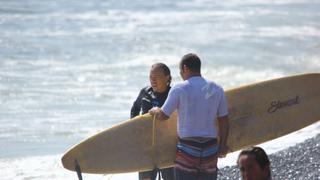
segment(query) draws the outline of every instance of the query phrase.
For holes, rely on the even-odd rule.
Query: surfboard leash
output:
[[[152,135],[152,146],[156,145],[155,144],[155,129],[156,121],[156,117],[154,114],[153,122]]]
[[[152,135],[152,149],[154,149],[155,144],[156,128],[156,117],[154,114],[153,120]],[[161,174],[159,168],[158,168],[156,163],[155,162],[155,155],[156,154],[152,153],[152,158],[154,165],[154,171],[156,171],[156,177],[158,174],[158,180],[161,180]],[[154,150],[153,152],[155,152]]]
[[[75,159],[75,169],[77,173],[78,177],[79,180],[84,180],[82,178],[81,169],[77,159]]]

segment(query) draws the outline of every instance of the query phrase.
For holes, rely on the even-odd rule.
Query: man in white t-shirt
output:
[[[157,120],[167,120],[176,109],[178,113],[178,122],[177,129],[179,141],[178,140],[175,164],[175,178],[178,180],[215,180],[217,177],[217,163],[218,157],[225,157],[228,150],[227,145],[227,140],[229,128],[227,102],[222,87],[213,82],[208,81],[201,76],[201,62],[198,56],[194,54],[186,54],[182,59],[180,63],[180,75],[184,81],[172,87],[167,98],[162,108],[154,108],[150,110],[150,114],[154,115]]]

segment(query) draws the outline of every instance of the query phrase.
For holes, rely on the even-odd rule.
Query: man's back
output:
[[[223,116],[227,114],[227,110],[224,97],[223,90],[221,87],[212,82],[209,82],[200,76],[195,76],[173,87],[169,94],[174,99],[178,99],[178,104],[169,104],[172,102],[168,101],[164,106],[164,112],[170,113],[176,105],[178,112],[178,133],[180,138],[189,137],[217,137],[217,133],[215,127],[216,116]]]

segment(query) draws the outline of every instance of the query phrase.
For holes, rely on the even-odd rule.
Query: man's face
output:
[[[268,169],[266,168],[262,169],[252,155],[242,155],[239,159],[239,167],[243,180],[266,180],[268,177]]]
[[[152,68],[149,75],[150,84],[155,92],[159,92],[160,93],[166,91],[168,87],[168,82],[170,78],[170,76],[166,76],[163,71],[159,68]]]

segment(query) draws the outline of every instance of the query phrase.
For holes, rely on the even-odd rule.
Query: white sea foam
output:
[[[262,0],[247,0],[243,1],[239,0],[232,0],[224,2],[224,4],[233,6],[242,5],[279,5],[296,4],[302,4],[306,3],[311,4],[316,4],[320,3],[316,0],[266,0],[268,1]],[[203,0],[198,0],[201,1]]]
[[[191,52],[199,54],[203,63],[202,72],[205,77],[220,84],[226,89],[261,81],[300,73],[319,72],[320,66],[318,19],[320,15],[317,0],[235,0],[220,2],[214,2],[205,0],[183,1],[176,2],[163,0],[131,2],[127,1],[113,1],[102,3],[94,0],[89,3],[77,4],[70,0],[67,5],[58,0],[40,3],[31,0],[26,3],[16,0],[1,3],[0,24],[0,120],[2,126],[0,130],[0,166],[3,179],[76,179],[75,173],[62,169],[60,159],[63,152],[74,144],[102,130],[129,118],[130,108],[141,88],[149,84],[149,67],[156,62],[164,62],[170,67],[174,84],[181,81],[179,73],[178,63],[182,55]],[[319,130],[319,125],[315,125],[310,128],[284,138],[261,145],[270,153],[285,148],[284,144],[294,144],[316,134]],[[137,173],[112,176],[112,179],[137,179]],[[234,164],[237,152],[231,158],[220,161],[219,166]],[[109,177],[97,175],[84,175],[90,179],[105,179]]]
[[[77,179],[77,173],[64,169],[62,166],[60,158],[61,158],[61,155],[51,155],[49,156],[37,156],[31,157],[8,159],[0,159],[0,167],[3,173],[1,179],[6,180],[17,179],[15,180],[24,179],[32,179],[36,180],[51,179],[67,180],[68,179]],[[137,178],[137,173],[126,173],[128,174],[108,175],[96,175],[84,174],[82,175],[84,179],[91,179],[95,180],[108,179],[116,180],[125,179],[132,179],[132,180]]]
[[[227,89],[245,85],[252,83],[258,82],[263,80],[267,80],[284,76],[283,72],[279,71],[276,71],[272,69],[258,70],[260,69],[254,70],[256,69],[249,69],[243,66],[230,66],[226,67],[219,67],[214,70],[216,71],[210,71],[212,70],[206,68],[203,73],[205,77],[209,79],[217,82]],[[230,80],[230,77],[232,77],[232,80]]]
[[[300,37],[304,37],[309,36],[320,37],[320,31],[318,28],[305,26],[280,26],[276,27],[265,27],[259,28],[257,29],[258,33],[256,33],[260,36],[269,37],[282,37],[280,38],[289,37],[295,37],[293,36]]]

